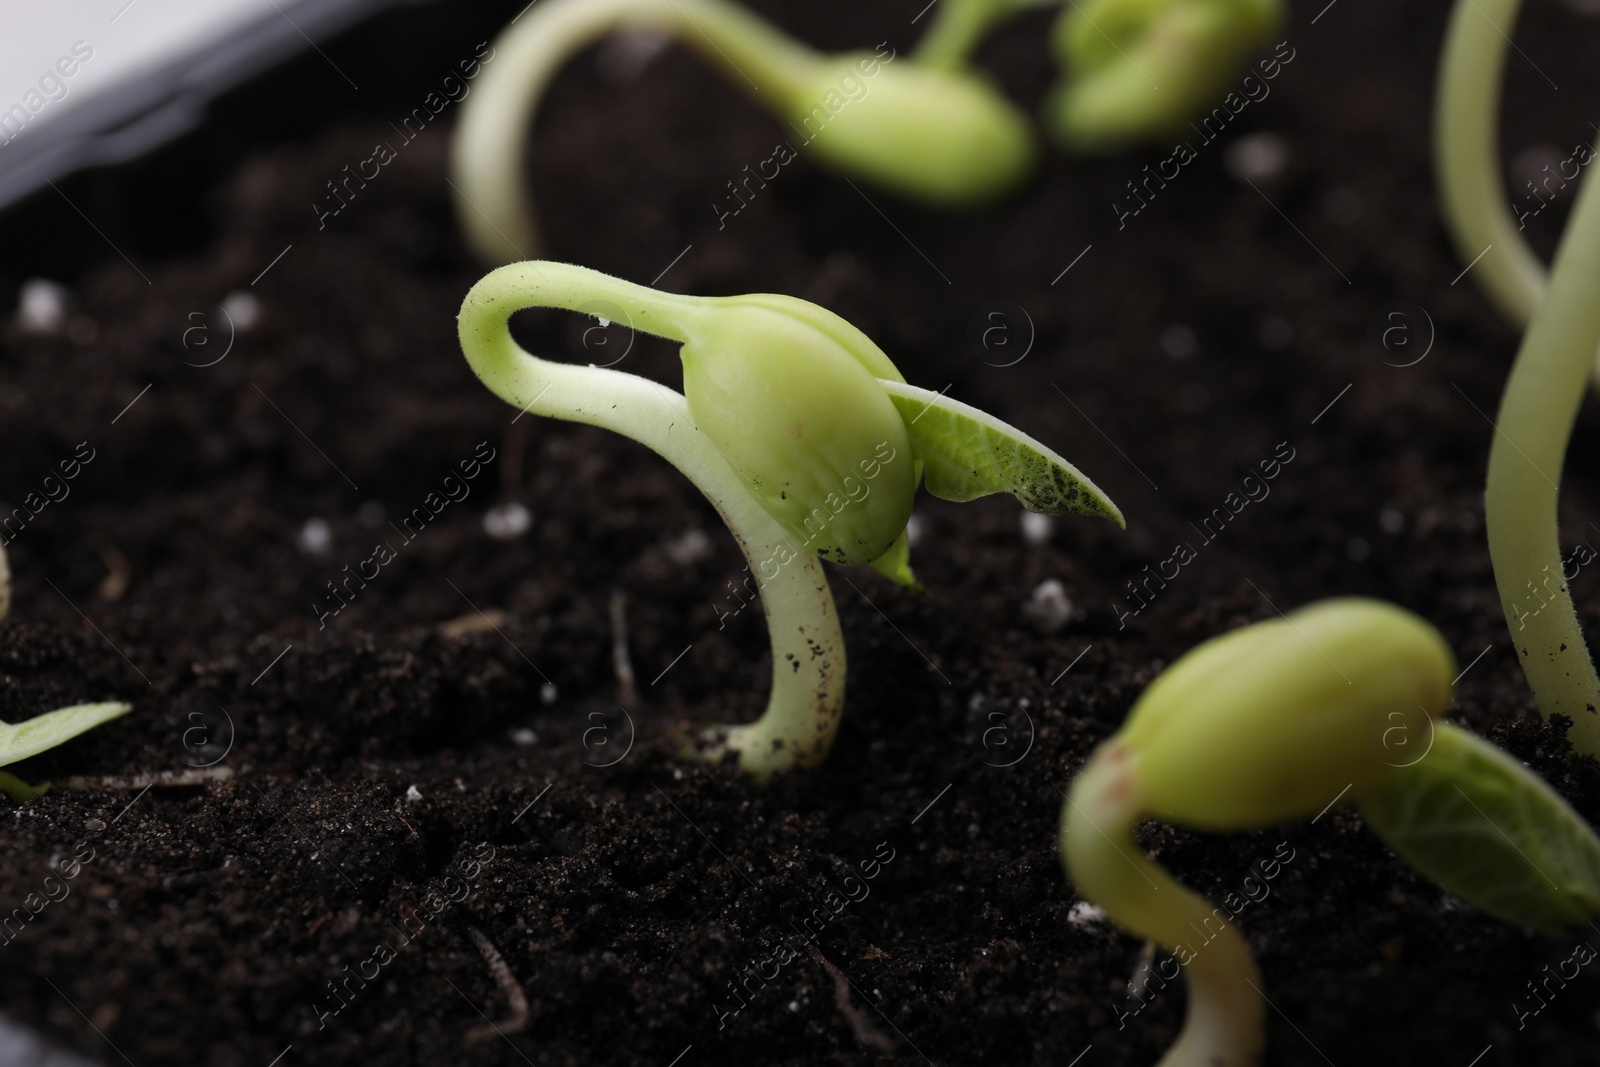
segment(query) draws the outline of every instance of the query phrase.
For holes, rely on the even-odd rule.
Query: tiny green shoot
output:
[[[1451,705],[1455,660],[1435,628],[1408,612],[1375,599],[1326,600],[1208,641],[1181,657],[1147,688],[1118,732],[1098,748],[1073,783],[1062,817],[1061,851],[1070,881],[1125,929],[1176,952],[1190,996],[1185,1024],[1162,1067],[1254,1067],[1263,1056],[1266,992],[1247,943],[1226,912],[1191,892],[1139,851],[1131,832],[1144,816],[1213,832],[1252,829],[1320,816],[1340,802],[1357,804],[1375,829],[1399,854],[1446,889],[1504,919],[1544,930],[1565,930],[1600,915],[1600,840],[1558,795],[1523,766],[1458,727],[1437,721]]]
[[[1113,151],[1133,143],[1154,141],[1179,132],[1191,120],[1218,103],[1250,51],[1263,42],[1284,21],[1284,0],[1086,0],[1065,5],[1052,30],[1052,46],[1063,74],[1045,106],[1047,123],[1061,143],[1083,152]]]
[[[1002,491],[1047,514],[1100,516],[1122,525],[1122,515],[1095,485],[1050,449],[975,408],[906,383],[884,352],[852,324],[816,305],[778,294],[704,298],[664,293],[570,264],[527,261],[490,271],[465,297],[458,320],[459,341],[472,368],[493,393],[525,412],[607,428],[644,444],[677,467],[712,503],[729,527],[758,579],[772,647],[772,685],[766,711],[754,724],[713,729],[697,754],[712,759],[733,751],[742,768],[760,781],[791,767],[814,765],[824,757],[835,736],[844,700],[845,652],[837,614],[820,561],[871,565],[902,584],[912,585],[905,530],[917,484],[924,476],[930,493],[959,501]],[[621,325],[680,343],[685,393],[615,369],[550,362],[528,353],[511,337],[507,321],[516,311],[535,306],[588,312],[604,306]]]
[[[17,724],[0,723],[0,766],[12,764],[51,749],[82,733],[131,711],[131,705],[116,702],[72,706],[58,709]],[[19,802],[44,791],[49,786],[32,787],[8,772],[0,771],[0,789]],[[11,604],[11,575],[5,549],[0,544],[0,619],[6,618]]]
[[[474,251],[489,264],[501,264],[538,256],[542,244],[524,173],[527,139],[539,101],[560,67],[579,50],[611,32],[626,27],[655,27],[700,54],[784,121],[785,148],[792,153],[794,144],[837,169],[937,207],[968,207],[993,201],[1020,183],[1031,170],[1037,149],[1027,119],[981,75],[955,60],[968,31],[949,30],[951,42],[938,48],[937,62],[897,61],[891,48],[832,55],[817,52],[730,0],[544,0],[496,38],[494,65],[484,67],[473,94],[466,99],[450,153],[459,220]],[[987,19],[1018,5],[1012,0],[969,0],[951,17],[969,21],[978,8]]]

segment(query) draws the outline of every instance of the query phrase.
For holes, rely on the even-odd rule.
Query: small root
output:
[[[618,683],[618,702],[625,708],[638,708],[638,697],[634,672],[631,662],[627,635],[626,598],[624,592],[619,589],[613,591],[610,600],[610,618],[612,634],[612,655],[613,667]]]
[[[529,1006],[525,994],[515,976],[502,956],[487,936],[475,927],[466,925],[467,933],[486,961],[491,974],[508,1002],[510,1013],[503,1021],[475,1028],[468,1033],[468,1041],[480,1041],[498,1036],[504,1036],[522,1031],[529,1020]]]
[[[873,1026],[863,1013],[854,1008],[850,1000],[851,986],[846,976],[820,953],[815,947],[811,947],[812,954],[831,976],[834,982],[836,1007],[849,1023],[858,1044],[887,1053],[895,1052],[895,1042]]]
[[[123,552],[111,541],[102,541],[97,547],[97,551],[108,572],[98,589],[98,597],[105,602],[119,602],[127,591],[132,575],[131,564]]]
[[[172,788],[191,787],[209,783],[230,780],[234,775],[233,769],[225,765],[181,771],[171,771],[129,776],[73,776],[66,779],[60,784],[60,788],[73,791],[110,790],[134,791],[154,787]]]
[[[499,609],[490,609],[482,613],[475,611],[444,622],[437,625],[436,629],[439,634],[450,639],[457,639],[476,634],[493,632],[506,621],[506,613]]]
[[[1156,944],[1152,941],[1146,941],[1143,945],[1133,972],[1126,986],[1129,995],[1143,1001],[1148,996],[1150,983],[1155,973],[1154,961],[1155,963]]]

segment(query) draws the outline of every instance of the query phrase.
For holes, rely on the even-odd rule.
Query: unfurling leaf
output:
[[[959,503],[1001,491],[1015,496],[1028,510],[1047,515],[1082,515],[1103,517],[1125,527],[1120,509],[1072,464],[1036,440],[979,409],[912,385],[879,379],[907,424],[913,449],[925,465],[925,483],[930,494]]]
[[[55,710],[18,724],[0,723],[0,766],[11,764],[41,753],[131,710],[131,704],[114,702],[71,706]]]
[[[1441,722],[1429,755],[1357,798],[1369,825],[1406,860],[1451,893],[1504,920],[1556,934],[1600,916],[1600,839],[1582,818],[1538,776],[1494,746],[1458,727]]]
[[[923,587],[918,582],[910,565],[909,548],[909,537],[903,529],[901,534],[886,552],[871,562],[870,566],[883,576],[908,589],[919,590]]]

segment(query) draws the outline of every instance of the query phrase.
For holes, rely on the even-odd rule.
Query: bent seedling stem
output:
[[[728,461],[696,426],[685,397],[647,379],[611,369],[554,363],[529,353],[511,337],[507,320],[519,309],[544,306],[584,312],[601,298],[626,308],[634,328],[682,343],[688,339],[681,324],[696,313],[694,302],[574,266],[545,262],[512,264],[492,272],[474,287],[461,308],[459,335],[464,353],[489,389],[512,405],[534,414],[602,427],[642,443],[681,470],[717,509],[753,569],[772,558],[793,557],[764,588],[762,601],[773,652],[772,684],[765,712],[755,724],[726,728],[720,745],[739,754],[740,765],[759,779],[792,765],[811,766],[825,755],[837,731],[844,698],[844,646],[836,609],[819,561],[814,554],[797,551],[794,537],[766,513],[745,489]]]
[[[980,410],[905,383],[889,358],[860,330],[817,305],[773,293],[707,298],[666,294],[584,268],[550,261],[503,266],[484,277],[466,296],[457,322],[460,344],[474,370],[493,393],[526,412],[606,428],[644,444],[680,469],[719,511],[757,576],[772,646],[773,679],[766,710],[755,724],[713,730],[709,757],[736,751],[742,768],[762,781],[777,771],[820,762],[837,732],[845,691],[845,656],[837,611],[819,561],[872,566],[896,582],[913,587],[905,529],[919,481],[933,494],[958,502],[1001,491],[1044,514],[1098,516],[1123,524],[1121,513],[1091,482],[1052,450]],[[530,307],[562,308],[594,315],[680,343],[685,394],[614,369],[550,362],[525,351],[509,334],[510,315]]]

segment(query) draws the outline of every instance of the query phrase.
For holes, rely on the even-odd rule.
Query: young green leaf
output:
[[[1031,511],[1049,515],[1079,515],[1103,517],[1126,527],[1121,511],[1090,479],[1051,449],[983,411],[926,389],[879,379],[907,424],[913,449],[925,465],[925,483],[930,494],[959,503],[998,492],[1010,493]]]
[[[0,766],[11,764],[41,753],[131,710],[131,705],[117,702],[78,705],[55,710],[18,724],[0,723]]]
[[[18,724],[0,723],[0,766],[14,763],[45,751],[131,710],[131,705],[123,703],[98,703],[61,708]],[[19,803],[44,791],[49,785],[36,788],[5,772],[0,772],[0,790]],[[4,547],[0,544],[0,620],[7,615],[11,602],[11,576]]]
[[[1406,860],[1451,893],[1504,920],[1556,934],[1600,917],[1600,838],[1566,802],[1538,776],[1493,745],[1451,724],[1439,723],[1432,750],[1421,760],[1361,795],[1357,801],[1369,825]]]
[[[886,552],[871,562],[870,566],[883,576],[908,589],[918,590],[922,588],[916,579],[910,565],[908,534],[903,529],[899,536]]]
[[[123,703],[101,703],[74,706],[58,709],[19,724],[0,723],[0,766],[17,762],[47,750],[131,710],[131,705]],[[44,791],[49,785],[36,788],[5,772],[0,772],[0,790],[19,803]],[[0,620],[7,615],[11,602],[11,576],[4,547],[0,544]]]

